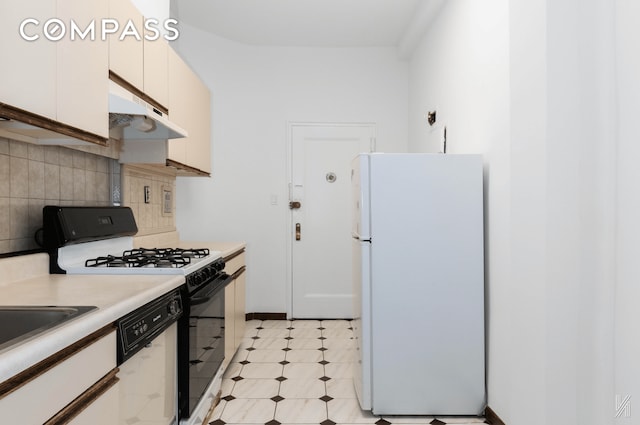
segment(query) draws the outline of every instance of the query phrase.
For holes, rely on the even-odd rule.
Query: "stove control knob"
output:
[[[142,332],[146,332],[148,329],[148,325],[146,324],[145,323],[142,327]]]
[[[205,282],[207,277],[206,272],[206,270],[202,270],[198,273],[199,283],[201,284]]]
[[[170,302],[168,306],[168,311],[170,315],[175,315],[179,313],[180,309],[180,304],[178,300],[174,300]]]
[[[202,270],[201,269],[200,274],[201,280],[202,282],[206,281],[209,277],[210,276],[210,272],[208,268],[206,268]]]

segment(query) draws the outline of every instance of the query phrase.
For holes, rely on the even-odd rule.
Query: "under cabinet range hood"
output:
[[[127,140],[143,139],[148,140],[163,140],[187,137],[188,132],[169,120],[168,115],[113,81],[109,81],[109,130],[122,129],[122,139]]]

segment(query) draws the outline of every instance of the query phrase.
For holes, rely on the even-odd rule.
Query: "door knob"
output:
[[[289,208],[292,209],[299,209],[301,207],[301,203],[298,201],[291,201],[289,204]]]
[[[295,228],[296,229],[295,234],[295,238],[297,241],[301,240],[301,225],[300,223],[296,223]]]

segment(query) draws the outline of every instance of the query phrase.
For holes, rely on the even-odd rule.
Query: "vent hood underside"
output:
[[[167,115],[144,100],[112,81],[109,81],[109,130],[121,129],[123,140],[133,140],[137,139],[150,140],[163,140],[187,137],[188,132],[170,121]]]

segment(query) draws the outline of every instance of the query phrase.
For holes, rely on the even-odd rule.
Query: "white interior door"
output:
[[[350,179],[350,162],[358,153],[373,151],[375,141],[375,128],[373,124],[343,125],[333,124],[315,125],[292,124],[290,128],[292,171],[290,202],[300,203],[291,210],[291,249],[292,257],[291,284],[292,318],[352,318],[352,313],[351,218],[350,203],[351,192]]]

